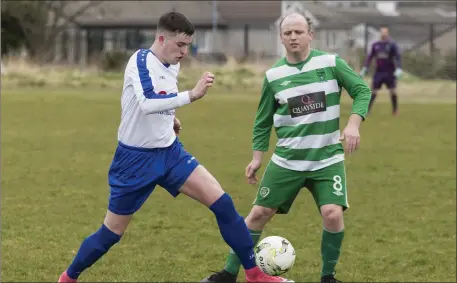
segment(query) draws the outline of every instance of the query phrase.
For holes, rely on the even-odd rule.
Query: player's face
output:
[[[299,17],[291,17],[284,19],[282,24],[281,31],[281,42],[285,47],[288,53],[300,53],[307,49],[309,45],[313,38],[313,35],[309,28],[305,18]]]
[[[169,64],[173,65],[179,63],[182,58],[188,54],[188,50],[189,46],[192,42],[192,37],[182,33],[171,35],[166,36],[163,42],[164,52],[165,57]]]
[[[381,28],[380,30],[381,38],[382,40],[386,40],[389,36],[389,32],[387,28]]]

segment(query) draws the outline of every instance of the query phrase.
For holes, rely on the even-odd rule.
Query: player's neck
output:
[[[291,64],[296,64],[305,61],[309,57],[311,49],[312,48],[308,47],[306,49],[301,52],[297,53],[288,53],[286,56],[287,61]]]
[[[168,64],[168,63],[165,59],[161,52],[160,47],[154,44],[153,44],[150,49],[153,53],[159,60],[160,62],[164,64]]]

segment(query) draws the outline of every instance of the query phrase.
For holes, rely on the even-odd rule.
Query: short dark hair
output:
[[[195,31],[193,24],[182,14],[178,12],[170,12],[163,14],[160,18],[158,22],[158,30],[168,31],[174,33],[183,33],[189,36],[193,35]]]

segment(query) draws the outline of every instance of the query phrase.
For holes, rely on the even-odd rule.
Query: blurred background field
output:
[[[71,261],[83,239],[101,225],[108,199],[107,171],[115,149],[120,115],[120,97],[126,60],[138,47],[147,48],[152,43],[157,15],[170,10],[182,11],[195,23],[197,30],[189,58],[182,63],[179,85],[180,90],[192,88],[201,73],[210,70],[216,75],[216,84],[205,98],[192,105],[177,110],[177,115],[184,125],[180,140],[213,173],[227,192],[231,194],[240,213],[247,215],[257,189],[245,183],[243,172],[251,157],[251,130],[265,70],[283,53],[277,42],[277,20],[286,7],[305,11],[316,24],[315,48],[338,53],[358,72],[370,43],[377,39],[379,26],[388,24],[393,38],[402,46],[404,72],[398,86],[400,116],[392,118],[388,91],[382,88],[372,114],[361,126],[362,146],[355,155],[347,157],[347,166],[350,209],[345,213],[346,236],[336,276],[347,282],[456,282],[456,117],[455,2],[437,1],[398,2],[390,1],[176,1],[2,1],[2,67],[1,72],[2,170],[1,174],[2,260],[1,278],[6,282],[54,282]],[[212,214],[204,206],[184,197],[174,200],[159,186],[136,216],[120,244],[80,277],[82,282],[196,282],[223,266],[228,249],[221,238]],[[281,235],[289,239],[297,250],[296,266],[286,275],[298,282],[317,282],[320,268],[321,223],[310,194],[304,190],[288,215],[276,217],[266,228],[264,236]],[[343,128],[350,112],[351,101],[344,91],[340,123]],[[268,158],[271,154],[275,139],[273,134]]]

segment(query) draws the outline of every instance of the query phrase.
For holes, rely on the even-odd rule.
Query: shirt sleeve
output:
[[[372,43],[369,53],[364,63],[364,67],[366,67],[368,69],[374,56],[375,56],[375,43]]]
[[[271,132],[273,124],[273,117],[277,107],[277,103],[275,99],[273,91],[271,90],[270,85],[266,77],[264,79],[262,87],[261,96],[257,111],[253,129],[253,150],[262,151],[268,151]]]
[[[353,100],[352,111],[353,114],[357,114],[361,116],[364,121],[368,110],[369,103],[371,99],[371,90],[362,78],[340,57],[336,55],[336,63],[335,74],[339,85],[343,87],[347,91],[349,95]]]
[[[190,103],[190,98],[187,91],[177,93],[161,94],[157,94],[154,90],[154,76],[150,76],[154,71],[153,64],[149,63],[147,59],[149,54],[147,51],[139,51],[137,55],[136,64],[129,70],[128,75],[131,80],[134,89],[135,95],[139,103],[141,110],[146,114],[150,114],[175,109]]]
[[[399,48],[397,44],[394,44],[393,47],[393,54],[394,52],[393,56],[395,59],[395,64],[396,68],[401,68],[401,56]]]

